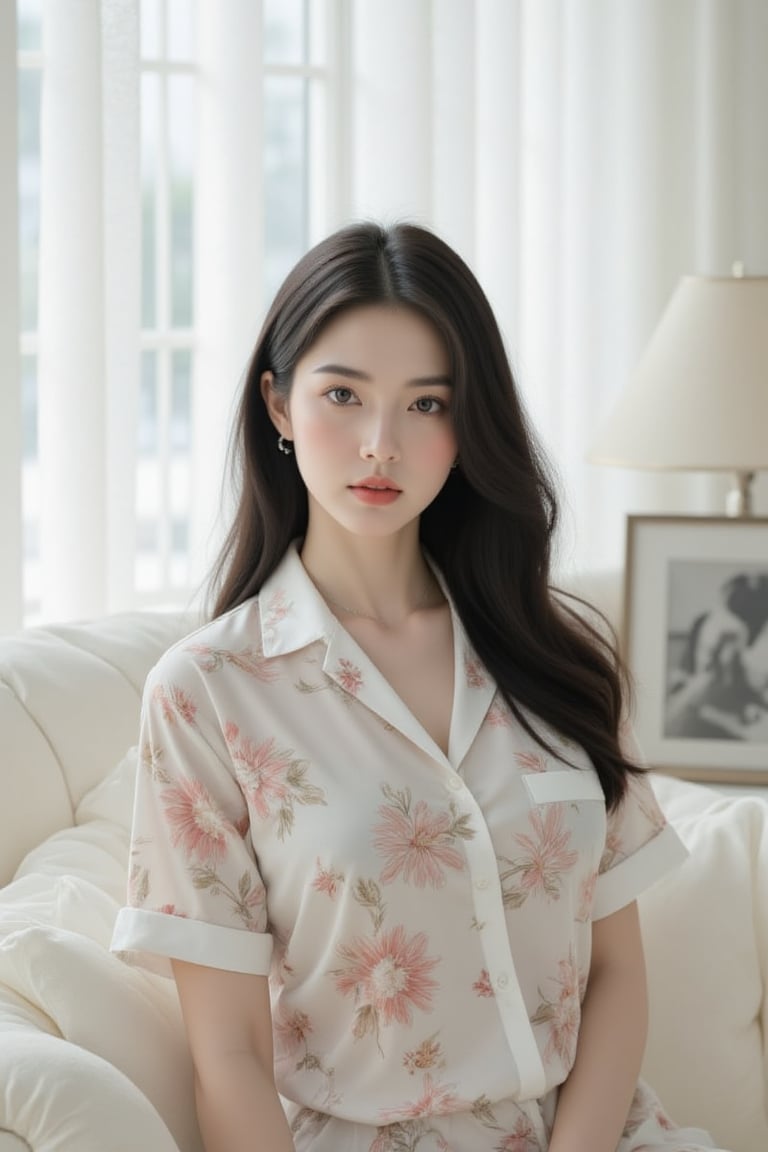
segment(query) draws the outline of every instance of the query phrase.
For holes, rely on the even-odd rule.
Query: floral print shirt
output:
[[[454,610],[455,685],[448,756],[441,751],[319,596],[293,546],[260,594],[175,645],[152,670],[145,688],[127,906],[119,914],[112,946],[128,958],[170,974],[169,957],[271,978],[276,1080],[292,1121],[297,1148],[394,1150],[448,1148],[526,1152],[545,1146],[556,1090],[573,1063],[590,957],[591,922],[620,909],[684,857],[685,850],[659,809],[646,778],[634,778],[621,808],[607,815],[599,779],[583,752],[551,731],[547,734],[575,768],[543,752],[515,720],[469,643]],[[426,1140],[436,1117],[447,1117],[467,1134]],[[370,1127],[370,1141],[341,1137],[337,1126]],[[322,1130],[332,1119],[337,1127],[324,1144]]]

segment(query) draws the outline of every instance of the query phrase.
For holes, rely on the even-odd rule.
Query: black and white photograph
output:
[[[669,738],[729,739],[768,742],[768,564],[762,567],[741,566],[728,563],[698,563],[690,561],[672,561],[668,567],[666,712],[664,734]]]
[[[628,517],[622,652],[633,683],[635,728],[644,758],[653,769],[694,780],[733,784],[768,780],[768,519],[762,517],[634,515]]]

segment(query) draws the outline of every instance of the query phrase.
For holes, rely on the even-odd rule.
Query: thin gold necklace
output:
[[[384,626],[388,626],[388,622],[380,617],[352,608],[342,604],[323,592],[321,592],[327,603],[333,607],[337,608],[350,615],[360,618],[370,620]],[[409,616],[427,606],[427,605],[433,594],[433,590],[431,588],[416,604],[406,615]],[[439,607],[436,603],[435,607]]]

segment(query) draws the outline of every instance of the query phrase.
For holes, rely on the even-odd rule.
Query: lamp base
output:
[[[755,475],[754,471],[736,471],[734,487],[728,493],[726,499],[726,514],[731,517],[749,517],[753,515],[752,497],[751,486]]]

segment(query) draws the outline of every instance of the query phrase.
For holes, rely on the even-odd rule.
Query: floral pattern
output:
[[[659,876],[682,857],[644,776],[637,779],[622,806],[608,814],[599,802],[578,804],[580,781],[594,774],[580,749],[569,747],[568,765],[536,744],[497,692],[457,619],[455,693],[450,764],[414,728],[414,718],[394,693],[381,689],[381,673],[327,610],[292,549],[258,596],[204,627],[163,656],[147,680],[143,704],[127,909],[121,947],[154,948],[158,964],[178,951],[215,966],[225,954],[241,970],[270,976],[276,1076],[298,1147],[377,1152],[545,1152],[557,1090],[573,1062],[590,954],[590,922],[608,897],[613,905],[634,901],[646,882],[628,862],[642,849],[644,864]],[[696,1144],[687,1130],[674,1130],[657,1101],[640,1087],[618,1152],[683,1152]],[[545,803],[533,804],[532,778],[548,774]],[[525,1108],[509,1096],[509,1085],[519,1080]],[[568,783],[568,801],[556,794],[559,775]],[[549,732],[551,748],[562,748],[560,734]]]
[[[335,1068],[326,1066],[321,1056],[310,1047],[310,1039],[314,1030],[310,1018],[306,1013],[299,1011],[288,1013],[279,1008],[273,1015],[273,1031],[278,1059],[285,1057],[294,1059],[297,1072],[304,1070],[318,1074],[324,1086],[323,1101],[324,1108],[338,1102],[339,1098],[335,1088]]]
[[[416,1049],[406,1052],[403,1058],[403,1065],[412,1076],[418,1071],[424,1071],[445,1066],[445,1061],[440,1044],[437,1040],[437,1032],[419,1045]]]
[[[181,846],[186,855],[195,857],[203,863],[211,862],[216,863],[225,853],[227,836],[234,832],[232,825],[224,819],[208,791],[199,781],[181,779],[175,787],[164,789],[162,796],[171,842],[174,847]]]
[[[194,725],[197,708],[191,696],[182,688],[177,685],[158,684],[155,688],[153,693],[155,701],[159,704],[164,718],[167,723],[172,725],[180,721]]]
[[[513,1131],[504,1136],[500,1142],[495,1145],[494,1152],[538,1152],[540,1146],[531,1122],[527,1116],[520,1116]]]
[[[339,660],[336,675],[344,690],[355,697],[363,686],[363,676],[361,670],[352,661],[343,658]]]
[[[465,868],[464,856],[453,844],[458,839],[471,839],[474,834],[469,826],[469,816],[459,814],[453,804],[448,811],[434,811],[422,800],[413,805],[410,788],[398,791],[385,784],[381,789],[389,802],[378,809],[382,820],[373,829],[373,845],[386,862],[380,878],[383,884],[390,884],[399,878],[418,887],[442,888],[446,880],[445,869],[461,870]]]
[[[513,717],[507,705],[498,695],[494,700],[486,715],[486,722],[490,727],[505,728],[511,727],[513,723]]]
[[[328,895],[333,901],[345,879],[343,873],[334,870],[330,868],[324,868],[318,858],[316,865],[316,873],[311,886],[317,891]]]
[[[555,998],[548,998],[540,991],[541,1001],[530,1021],[536,1025],[547,1025],[548,1037],[544,1051],[544,1061],[551,1061],[556,1057],[569,1070],[574,1060],[580,1020],[583,985],[574,957],[570,955],[567,959],[559,961],[558,974],[551,982],[557,990]]]
[[[346,966],[333,971],[337,989],[343,995],[352,995],[357,1006],[354,1028],[355,1039],[359,1039],[372,1032],[378,1036],[379,1028],[397,1023],[410,1027],[414,1009],[424,1012],[431,1012],[433,995],[440,987],[432,975],[439,962],[439,958],[427,956],[428,939],[425,933],[419,932],[409,938],[401,925],[373,939],[358,938],[340,948],[339,953]]]
[[[483,968],[479,977],[472,986],[477,995],[481,997],[493,997],[494,992],[487,969]]]
[[[528,819],[533,833],[516,833],[513,838],[525,851],[523,855],[513,860],[506,857],[499,858],[504,867],[500,871],[504,903],[511,907],[519,907],[530,896],[539,896],[551,901],[560,899],[565,874],[571,870],[578,861],[578,853],[569,847],[571,833],[563,827],[564,807],[561,803],[552,803],[545,806],[544,815],[537,809],[530,811]]]
[[[346,658],[340,658],[331,677],[327,677],[321,682],[312,682],[302,677],[296,683],[295,687],[302,693],[309,694],[320,692],[329,689],[333,691],[348,704],[356,699],[359,692],[364,688],[364,681],[361,669],[352,661]]]
[[[326,803],[322,790],[307,781],[308,765],[294,756],[292,750],[278,749],[272,737],[257,745],[242,735],[236,724],[227,723],[224,733],[231,754],[236,776],[257,818],[265,820],[277,813],[279,838],[283,838],[294,829],[294,804],[322,805]]]
[[[549,759],[547,755],[538,751],[523,751],[515,753],[515,760],[519,768],[526,773],[541,773],[547,770],[549,763]]]
[[[466,649],[464,653],[464,674],[467,685],[471,688],[480,689],[485,687],[488,682],[487,674],[479,659],[470,650]]]
[[[461,1103],[455,1084],[444,1084],[434,1080],[430,1073],[426,1073],[423,1078],[422,1090],[417,1099],[406,1101],[403,1105],[396,1108],[382,1111],[381,1118],[383,1123],[390,1124],[398,1121],[449,1113],[458,1109]]]
[[[197,664],[205,672],[211,674],[231,666],[264,683],[274,682],[279,676],[279,672],[272,661],[264,657],[261,650],[253,646],[248,646],[237,652],[203,645],[189,645],[186,650],[192,653]]]
[[[598,876],[597,871],[591,871],[582,879],[579,885],[579,891],[578,906],[576,916],[577,923],[587,923],[590,919],[594,901],[594,897]]]

